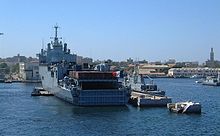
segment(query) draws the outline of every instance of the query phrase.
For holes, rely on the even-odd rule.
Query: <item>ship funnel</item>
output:
[[[51,44],[49,42],[47,45],[47,49],[50,50],[51,50]]]
[[[64,52],[67,53],[67,43],[64,43]]]
[[[41,49],[41,56],[43,53],[43,49]]]

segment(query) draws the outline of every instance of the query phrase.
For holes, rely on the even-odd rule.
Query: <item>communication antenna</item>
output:
[[[44,39],[42,37],[42,48],[43,50],[45,46],[44,45]]]

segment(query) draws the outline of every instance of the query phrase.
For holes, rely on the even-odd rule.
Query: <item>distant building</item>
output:
[[[151,76],[149,77],[161,77],[166,76],[167,73],[169,68],[167,65],[157,65],[147,64],[143,64],[145,65],[140,65],[139,68],[139,74]]]
[[[88,58],[88,57],[83,58],[82,56],[77,56],[76,58],[76,62],[78,66],[79,64],[82,68],[84,70],[88,69],[92,66],[93,62],[92,58]]]
[[[11,63],[9,62],[13,63],[26,62],[26,57],[24,56],[20,56],[20,54],[19,54],[16,56],[5,58],[5,62],[8,62]]]
[[[214,67],[214,62],[215,64],[214,60],[215,62],[214,57],[214,53],[213,48],[211,48],[210,55],[210,59],[206,61],[206,66],[210,67]]]
[[[27,62],[29,63],[20,62],[19,65],[19,75],[22,80],[40,80],[39,71],[39,62]]]
[[[165,63],[168,64],[175,64],[176,62],[176,60],[174,59],[170,59]]]
[[[185,66],[191,68],[197,68],[199,66],[199,62],[197,61],[194,61],[190,62],[185,62]]]
[[[173,77],[191,77],[196,75],[198,77],[216,76],[218,75],[218,72],[220,72],[220,69],[218,68],[171,68],[170,70],[169,68],[168,75],[168,76]]]
[[[199,62],[197,61],[193,62],[177,62],[174,67],[177,68],[187,67],[190,68],[197,68],[199,66]]]
[[[211,48],[210,57],[210,61],[214,62],[214,53],[213,48]]]
[[[214,56],[214,52],[213,48],[211,48],[210,55],[210,59],[206,61],[206,66],[211,68],[215,68],[220,67],[220,61],[215,60]]]
[[[17,54],[17,56],[10,57],[4,58],[0,58],[0,62],[4,62],[8,64],[10,66],[20,62],[27,62],[38,61],[38,59],[36,58],[28,57],[28,58],[24,56],[22,56],[19,54]]]
[[[132,58],[128,58],[127,61],[128,64],[133,64],[133,62],[134,62]]]
[[[141,60],[137,62],[140,64],[148,64],[148,61],[146,60]]]
[[[148,64],[155,65],[162,65],[162,62],[160,61],[154,61],[156,62],[151,62]]]

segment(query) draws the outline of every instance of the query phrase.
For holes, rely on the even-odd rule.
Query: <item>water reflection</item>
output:
[[[128,112],[129,110],[130,109],[126,106],[114,106],[102,107],[104,106],[96,107],[85,107],[73,106],[72,111],[72,113],[78,115],[78,114],[82,115],[85,114],[89,114],[102,113],[100,114],[107,113],[113,113]]]

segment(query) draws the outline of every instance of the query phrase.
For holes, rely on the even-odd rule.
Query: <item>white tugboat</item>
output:
[[[201,112],[201,105],[202,104],[189,101],[185,101],[187,102],[170,103],[167,104],[167,108],[172,112],[179,113],[195,113],[200,114]]]

